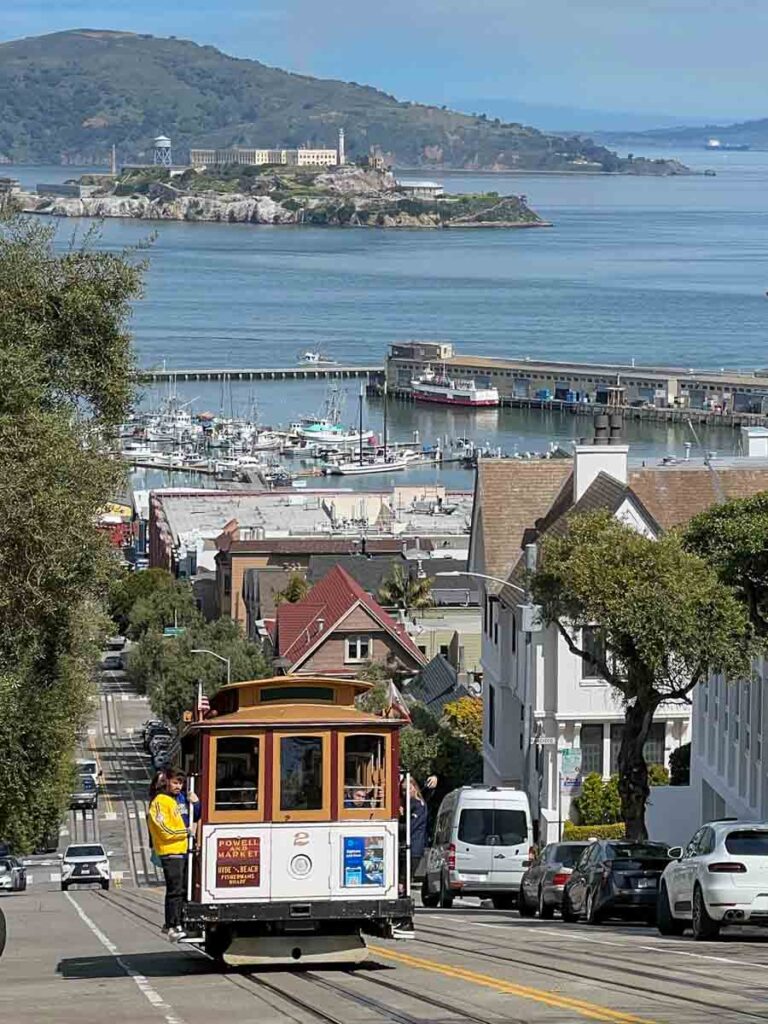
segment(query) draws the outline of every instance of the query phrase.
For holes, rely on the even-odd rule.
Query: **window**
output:
[[[280,738],[280,811],[314,811],[323,809],[323,739],[319,736],[293,736]]]
[[[582,776],[595,772],[601,775],[603,774],[603,725],[586,725],[581,728],[580,741],[582,756]]]
[[[528,824],[525,812],[521,810],[482,808],[469,808],[461,811],[458,830],[458,839],[468,845],[481,846],[499,845],[510,846],[517,846],[527,842]]]
[[[491,747],[495,746],[495,689],[491,684],[488,687],[488,743]]]
[[[439,649],[439,654],[447,659],[449,656],[449,645],[440,644]]]
[[[345,645],[345,663],[351,663],[364,662],[368,660],[370,656],[371,641],[369,637],[363,636],[351,636],[346,638]]]
[[[352,735],[344,737],[344,809],[360,810],[381,808],[385,805],[386,791],[386,750],[385,737],[378,735]]]
[[[768,857],[768,831],[760,830],[741,830],[736,832],[732,832],[726,837],[725,845],[727,852],[740,856],[753,856]]]
[[[665,765],[666,722],[656,722],[652,724],[644,749],[644,756],[647,763],[652,764]],[[610,772],[615,775],[618,771],[618,761],[624,726],[620,724],[612,724],[611,729],[611,759]]]
[[[549,859],[551,863],[556,863],[565,867],[573,867],[578,861],[586,847],[584,844],[569,843],[567,844],[560,844],[552,848],[553,851]]]
[[[595,627],[584,627],[582,631],[581,642],[582,650],[587,654],[605,661],[606,656],[606,648],[603,634]],[[603,679],[603,676],[594,664],[582,658],[581,663],[581,679]]]
[[[257,810],[259,806],[258,782],[259,778],[259,739],[252,737],[218,737],[216,741],[216,775],[214,809],[218,811],[238,811]]]

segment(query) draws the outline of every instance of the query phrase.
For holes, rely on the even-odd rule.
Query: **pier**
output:
[[[277,368],[146,368],[139,371],[140,382],[149,384],[212,381],[253,381],[355,379],[368,380],[384,372],[384,365],[368,366],[322,364]]]

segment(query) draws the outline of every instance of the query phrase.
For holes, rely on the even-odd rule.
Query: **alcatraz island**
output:
[[[549,226],[520,195],[501,196],[497,193],[448,195],[437,183],[422,181],[400,182],[389,169],[368,165],[325,167],[266,165],[248,166],[235,163],[179,170],[163,167],[126,168],[117,176],[95,174],[82,176],[67,188],[38,186],[38,194],[16,193],[15,202],[23,211],[66,217],[125,218],[286,225],[398,228],[513,228]]]

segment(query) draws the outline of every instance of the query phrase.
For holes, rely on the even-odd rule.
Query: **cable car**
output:
[[[388,938],[407,937],[414,929],[408,858],[399,847],[399,731],[406,721],[365,712],[355,706],[355,697],[371,688],[371,683],[347,679],[281,676],[225,685],[210,701],[210,711],[185,725],[181,737],[181,760],[202,805],[193,849],[189,854],[188,895],[183,922],[189,935],[196,931],[208,954],[231,965],[362,961],[367,954],[365,934]]]

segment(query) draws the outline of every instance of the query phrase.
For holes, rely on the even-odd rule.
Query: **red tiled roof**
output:
[[[325,638],[331,635],[334,629],[358,604],[365,608],[382,629],[389,633],[418,664],[425,665],[425,658],[402,625],[397,623],[341,566],[335,566],[313,587],[304,599],[293,604],[285,603],[278,606],[276,620],[277,656],[288,660],[294,668],[301,661]]]

